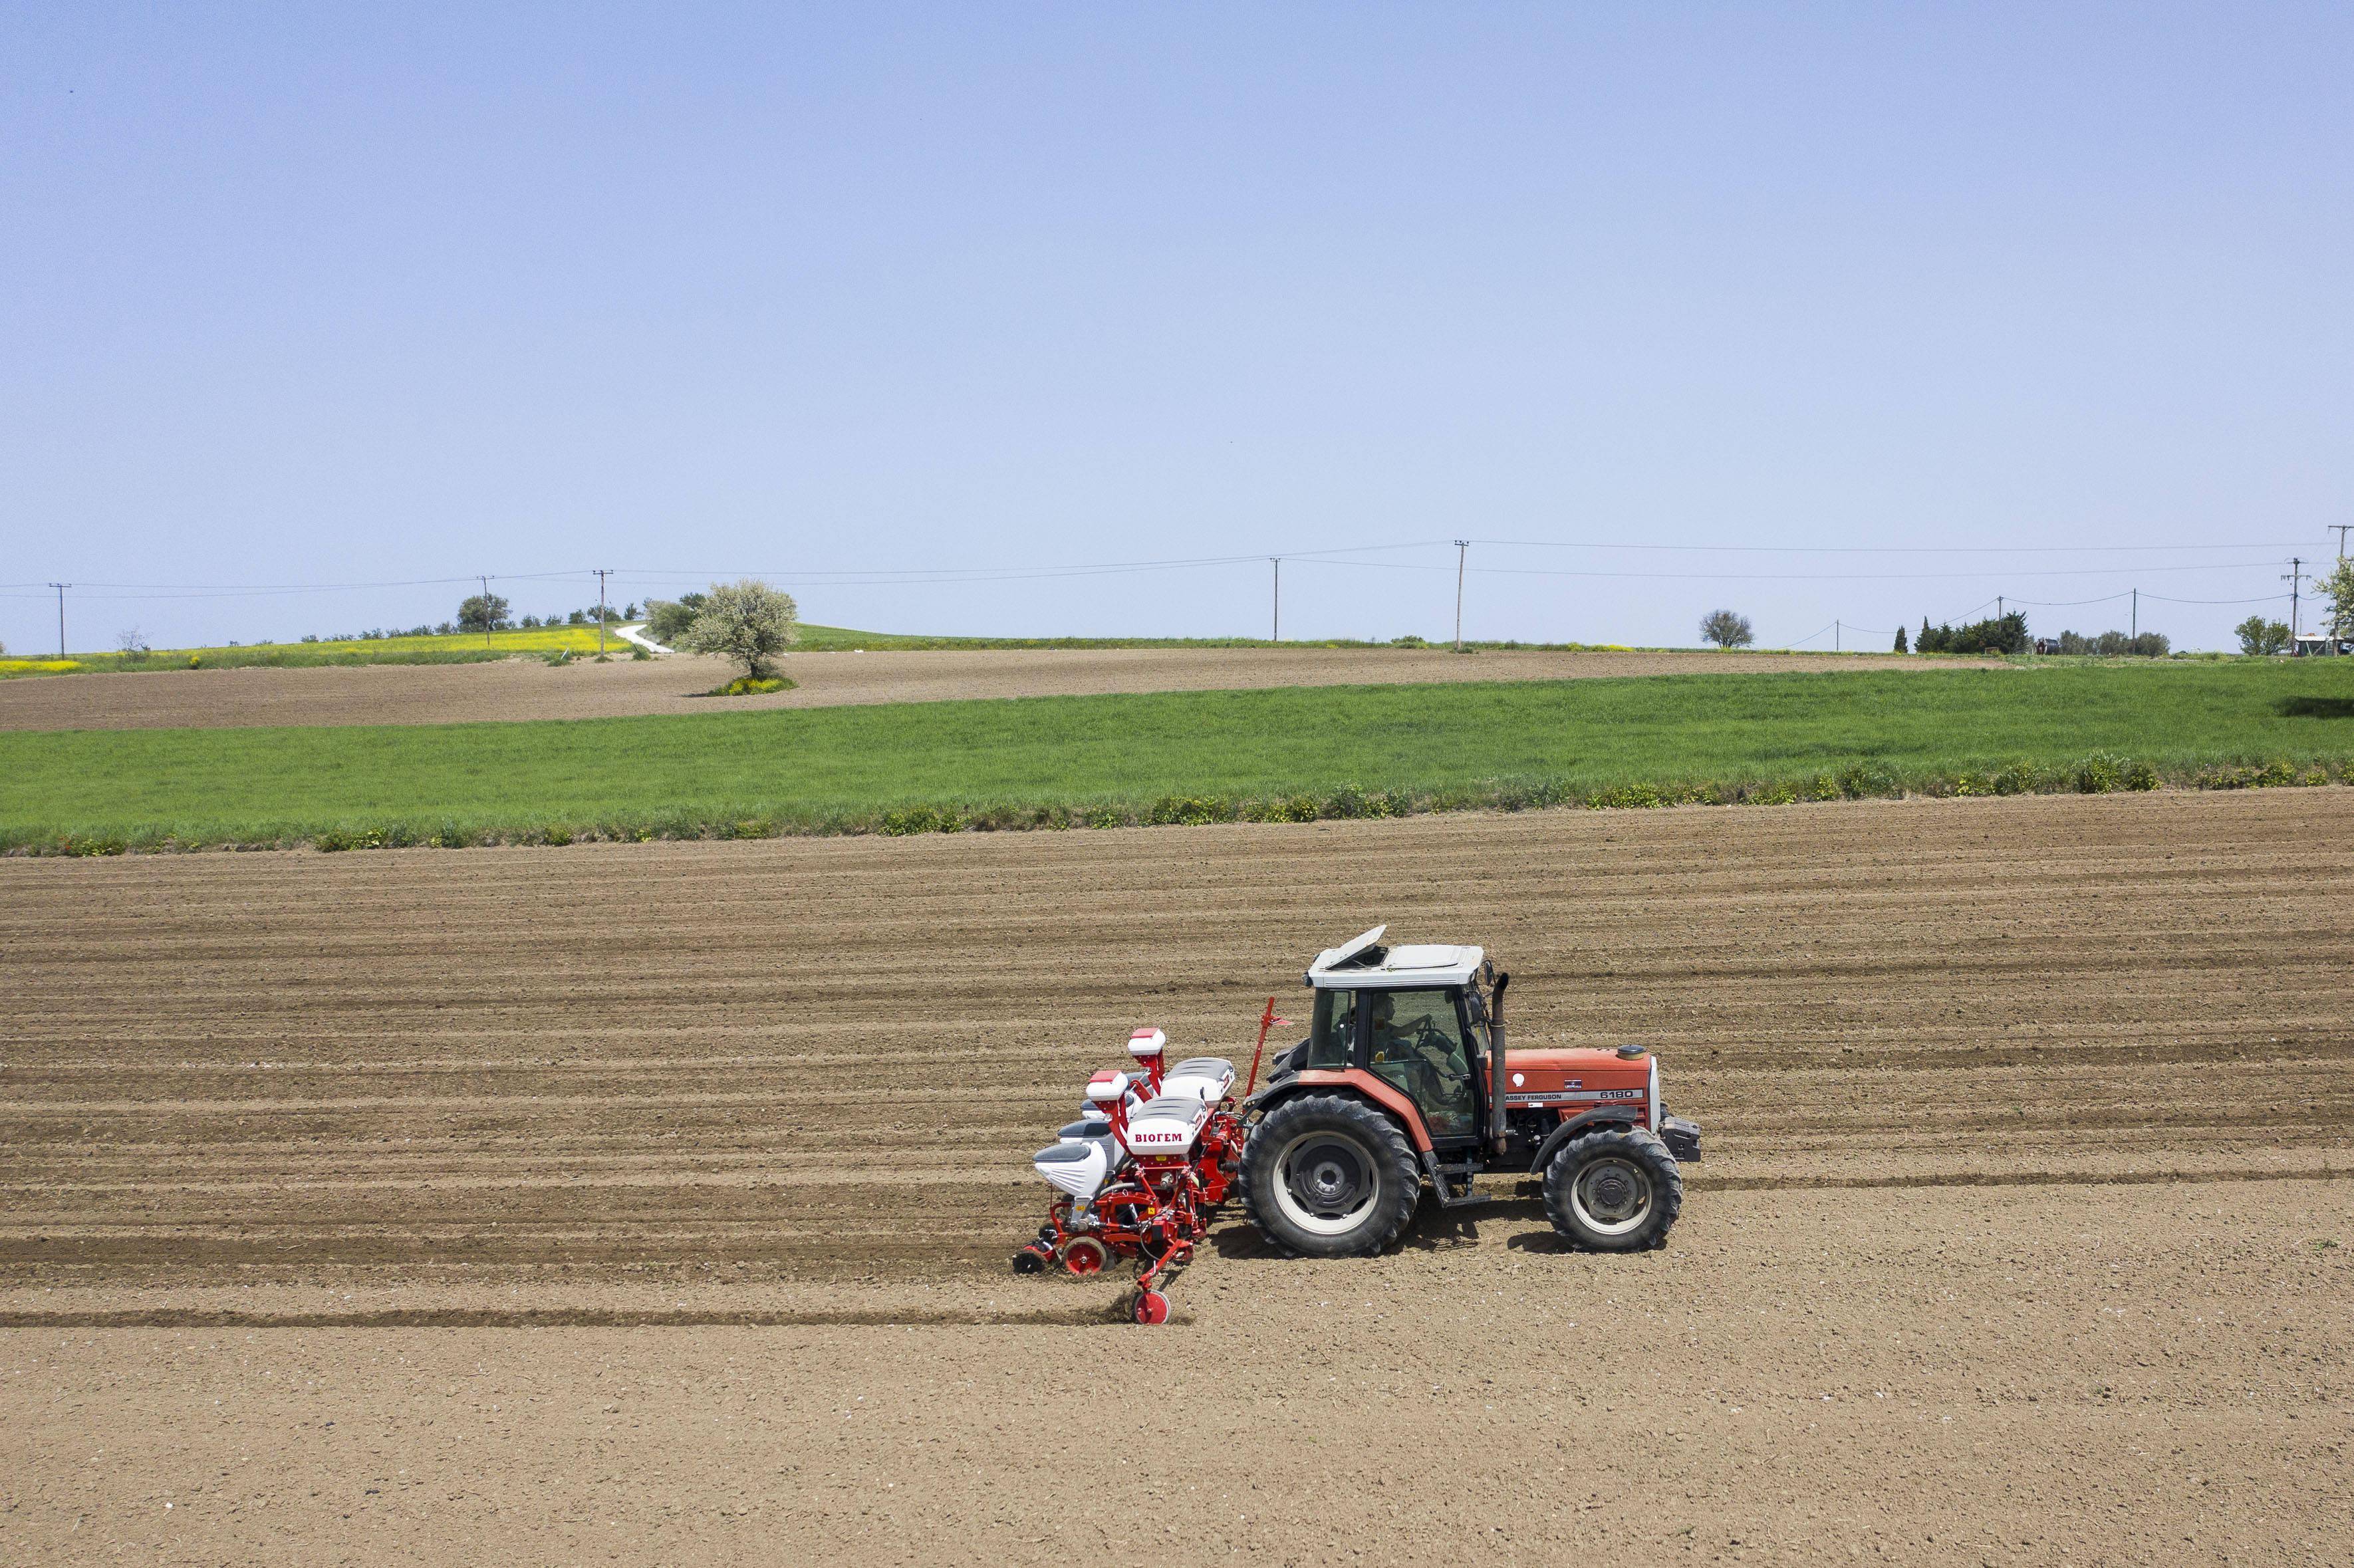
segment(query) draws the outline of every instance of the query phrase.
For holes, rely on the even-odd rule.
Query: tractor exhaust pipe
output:
[[[1489,1005],[1490,1035],[1490,1139],[1492,1154],[1502,1155],[1509,1131],[1505,1115],[1506,1103],[1505,1071],[1506,1040],[1503,1009],[1504,997],[1511,978],[1508,972],[1498,972],[1495,977]]]

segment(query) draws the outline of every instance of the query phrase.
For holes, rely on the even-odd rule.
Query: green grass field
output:
[[[1684,676],[1436,686],[1352,687],[987,701],[578,721],[423,726],[0,733],[0,847],[32,853],[232,843],[450,843],[1273,818],[1376,815],[1459,807],[1765,800],[1913,791],[1937,793],[2342,779],[2354,751],[2354,662]]]

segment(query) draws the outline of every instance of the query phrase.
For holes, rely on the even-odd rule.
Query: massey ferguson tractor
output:
[[[1190,1261],[1216,1208],[1232,1193],[1268,1243],[1290,1255],[1332,1257],[1375,1254],[1412,1219],[1426,1185],[1442,1209],[1487,1202],[1473,1187],[1480,1174],[1535,1176],[1553,1226],[1575,1248],[1610,1253],[1661,1248],[1682,1204],[1680,1162],[1700,1158],[1699,1126],[1665,1113],[1659,1061],[1641,1047],[1507,1051],[1502,1006],[1510,981],[1474,946],[1383,946],[1384,927],[1320,954],[1303,977],[1314,998],[1308,1038],[1274,1056],[1264,1087],[1257,1078],[1274,1004],[1264,1011],[1249,1080],[1236,1101],[1230,1062],[1197,1057],[1163,1071],[1161,1031],[1138,1030],[1129,1047],[1140,1071],[1097,1074],[1080,1116],[1034,1164],[1058,1192],[1047,1223],[1014,1259],[1018,1270],[1095,1274],[1113,1259],[1140,1261],[1133,1313],[1138,1322],[1165,1322],[1170,1306],[1159,1286]]]

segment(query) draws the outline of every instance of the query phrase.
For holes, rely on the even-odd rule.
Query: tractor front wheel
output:
[[[1395,1237],[1410,1219],[1420,1198],[1421,1176],[1403,1130],[1394,1119],[1358,1098],[1311,1094],[1286,1101],[1262,1118],[1245,1145],[1239,1182],[1247,1215],[1269,1242],[1288,1253],[1321,1258],[1375,1254]]]
[[[1575,1246],[1589,1251],[1624,1253],[1661,1248],[1681,1209],[1682,1191],[1679,1164],[1658,1136],[1641,1128],[1617,1125],[1585,1134],[1566,1143],[1545,1167],[1543,1188],[1544,1206],[1555,1228]]]

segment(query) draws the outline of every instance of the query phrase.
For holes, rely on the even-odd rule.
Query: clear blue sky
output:
[[[1748,611],[1765,642],[1958,614],[1995,597],[2059,601],[2124,590],[2225,599],[2276,592],[2292,541],[2325,556],[2354,506],[2354,10],[2342,5],[1635,7],[1616,5],[327,7],[7,4],[0,12],[0,583],[302,585],[623,567],[622,596],[665,590],[647,571],[775,573],[814,620],[896,630],[1018,633],[1263,633],[1269,595],[1263,563],[1110,576],[877,583],[873,573],[1244,556],[1456,538],[1622,544],[2004,547],[1983,556],[1724,555],[1474,546],[1469,634],[1682,643],[1717,603]],[[158,645],[442,620],[459,593],[440,587],[171,599],[77,588],[72,642],[100,648],[134,624]],[[1456,583],[1445,546],[1286,567],[1286,633],[1444,636]],[[2143,624],[2213,647],[2248,608],[2144,604]],[[19,652],[54,640],[50,602],[5,588],[0,637]],[[503,583],[520,612],[593,600],[574,579]],[[2031,611],[2038,630],[2122,625],[2123,604]],[[2031,546],[2245,545],[2138,557],[2026,553]]]

